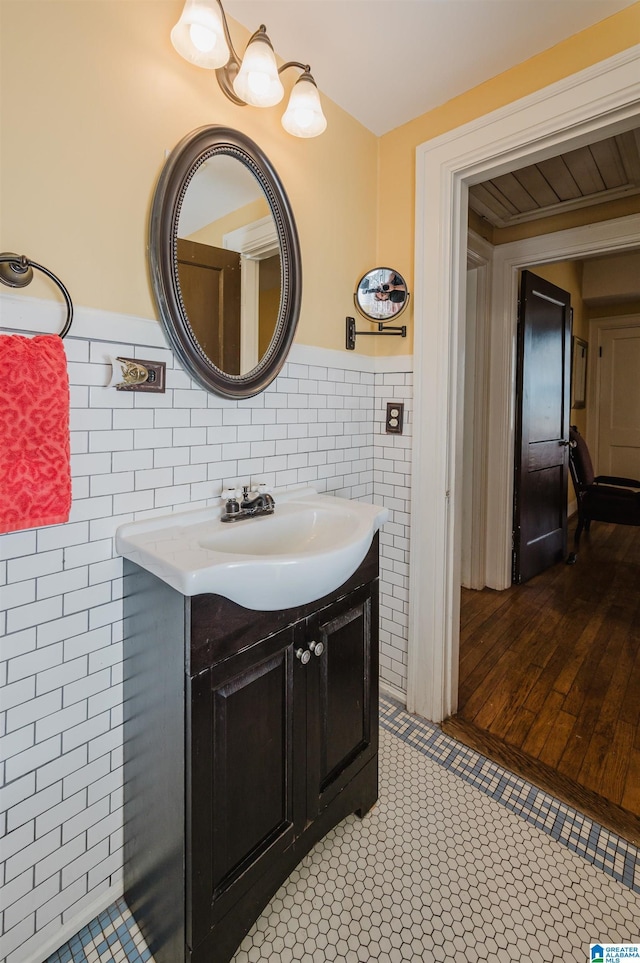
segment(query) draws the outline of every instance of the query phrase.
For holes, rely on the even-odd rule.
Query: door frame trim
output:
[[[475,269],[477,279],[475,323],[475,336],[471,345],[467,344],[466,353],[472,350],[473,357],[466,361],[472,365],[474,374],[473,399],[466,397],[467,389],[465,385],[466,408],[472,400],[474,415],[472,431],[465,422],[464,446],[465,476],[471,468],[470,490],[464,491],[462,497],[466,500],[467,516],[471,521],[470,532],[462,532],[462,515],[460,525],[461,553],[467,553],[466,574],[469,588],[480,589],[486,585],[486,514],[488,399],[489,395],[488,360],[491,307],[491,272],[494,246],[478,234],[469,229],[467,239],[467,256],[466,273]],[[464,319],[468,331],[468,320]]]
[[[239,253],[241,258],[241,311],[240,368],[241,372],[251,371],[259,362],[259,311],[260,261],[279,253],[278,237],[273,217],[268,215],[240,227],[223,235],[223,246],[227,249]]]
[[[412,502],[407,708],[436,722],[453,713],[457,705],[457,673],[459,641],[461,476],[463,425],[464,295],[467,248],[468,185],[587,144],[598,133],[607,136],[634,127],[640,112],[640,44],[628,50],[416,147],[415,331],[415,417],[412,478],[419,479],[424,498],[414,497]],[[510,372],[510,359],[491,346],[491,367]]]
[[[600,380],[598,366],[598,356],[601,345],[601,332],[618,328],[640,328],[640,313],[626,315],[614,316],[604,316],[591,319],[589,323],[589,345],[587,379],[586,439],[593,458],[596,475],[600,473],[598,466],[599,432]]]

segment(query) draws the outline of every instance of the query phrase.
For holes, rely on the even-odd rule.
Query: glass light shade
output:
[[[251,40],[243,58],[241,67],[233,83],[234,90],[238,97],[248,104],[258,107],[268,107],[273,106],[280,102],[284,95],[284,89],[279,77],[274,52],[266,35],[260,34]]]
[[[315,83],[308,73],[303,73],[292,89],[288,105],[281,121],[282,125],[287,132],[297,137],[314,137],[323,133],[328,125],[322,110],[319,94]]]
[[[230,57],[230,51],[225,36],[220,6],[216,0],[186,0],[180,19],[171,31],[171,42],[179,54],[189,62],[197,66],[210,69],[217,69],[225,65]]]

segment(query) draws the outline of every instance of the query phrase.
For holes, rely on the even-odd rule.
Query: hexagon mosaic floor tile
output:
[[[324,963],[331,960],[340,963],[438,963],[472,963],[476,961],[586,963],[591,943],[640,943],[640,857],[638,850],[579,814],[451,739],[435,727],[416,719],[385,698],[381,702],[380,801],[363,821],[352,815],[328,834],[290,875],[241,944],[232,963]],[[122,900],[50,958],[46,963],[154,963]],[[108,923],[109,933],[99,932],[102,918]],[[123,923],[126,948],[117,935]]]

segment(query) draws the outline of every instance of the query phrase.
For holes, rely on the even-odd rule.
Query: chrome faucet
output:
[[[244,485],[242,493],[242,497],[240,501],[237,493],[234,489],[229,490],[224,510],[221,516],[221,522],[233,522],[248,518],[258,517],[264,515],[272,514],[276,506],[272,495],[265,490],[260,490],[266,486],[259,486],[259,489],[250,491],[249,486]]]

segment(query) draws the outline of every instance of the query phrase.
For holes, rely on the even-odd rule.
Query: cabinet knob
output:
[[[312,641],[309,645],[309,650],[315,654],[318,658],[322,655],[324,651],[324,644],[321,640],[320,642]]]
[[[300,660],[303,665],[306,665],[310,660],[311,656],[311,652],[307,649],[298,648],[295,652],[296,658]]]

